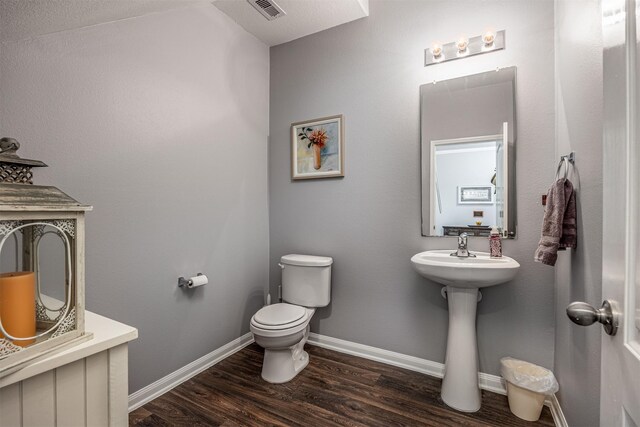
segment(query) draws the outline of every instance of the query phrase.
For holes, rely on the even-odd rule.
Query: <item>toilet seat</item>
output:
[[[263,307],[252,318],[250,324],[253,333],[255,330],[266,336],[273,336],[294,333],[305,328],[310,319],[309,311],[305,307],[284,303],[279,303]]]

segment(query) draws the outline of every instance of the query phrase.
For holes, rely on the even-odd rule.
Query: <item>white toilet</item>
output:
[[[271,383],[281,383],[288,382],[307,366],[309,359],[308,353],[303,349],[309,335],[309,323],[317,307],[328,306],[330,299],[332,257],[327,257],[291,254],[281,257],[280,266],[282,270],[282,298],[284,302],[266,306],[259,310],[251,319],[250,328],[256,343],[265,349],[262,372],[262,378]]]

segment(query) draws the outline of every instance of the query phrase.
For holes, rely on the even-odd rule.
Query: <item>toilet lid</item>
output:
[[[283,303],[277,303],[262,308],[254,315],[253,319],[256,323],[267,326],[276,326],[288,324],[295,322],[301,319],[305,316],[306,312],[305,308],[300,306]]]

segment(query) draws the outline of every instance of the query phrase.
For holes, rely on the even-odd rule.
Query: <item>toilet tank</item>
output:
[[[330,257],[290,254],[281,257],[280,263],[282,270],[282,298],[285,302],[306,307],[323,307],[328,305],[330,301],[331,281],[331,266],[334,260]]]

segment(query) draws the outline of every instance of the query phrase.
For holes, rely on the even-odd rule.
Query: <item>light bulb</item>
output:
[[[456,47],[457,47],[459,53],[464,53],[466,50],[468,46],[469,41],[468,40],[465,36],[461,36],[456,43]]]
[[[442,54],[442,46],[438,43],[434,43],[431,48],[431,51],[434,59],[435,59],[439,58]]]
[[[492,31],[487,31],[482,37],[483,43],[484,41],[485,46],[490,46],[494,43],[495,39],[495,33]]]

